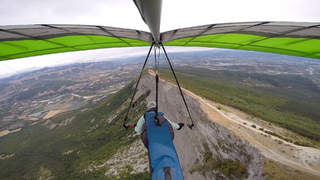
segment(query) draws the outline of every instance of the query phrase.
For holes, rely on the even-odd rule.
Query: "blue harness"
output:
[[[154,122],[155,112],[146,112],[145,115],[147,135],[148,140],[149,144],[149,148],[150,164],[153,170],[152,180],[183,180],[182,173],[177,155],[172,139],[168,126],[168,123],[165,119],[160,126],[156,126]],[[159,112],[158,115],[159,118],[164,118],[163,113]]]

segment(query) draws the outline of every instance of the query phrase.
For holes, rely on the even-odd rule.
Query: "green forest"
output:
[[[51,119],[52,123],[58,123],[68,118],[75,117],[75,119],[69,124],[60,128],[49,129],[40,123],[32,126],[28,126],[19,131],[0,138],[0,154],[6,155],[15,154],[10,158],[0,160],[0,175],[1,179],[11,180],[16,179],[37,179],[41,177],[56,179],[101,179],[105,178],[104,174],[110,167],[103,167],[98,170],[87,173],[82,171],[94,163],[101,164],[115,154],[120,147],[128,146],[140,136],[137,136],[128,138],[128,134],[133,132],[131,130],[125,131],[122,125],[127,108],[123,108],[109,125],[107,119],[123,106],[128,106],[127,100],[133,93],[132,82],[113,96],[97,107],[83,112],[76,112]],[[130,113],[130,120],[133,121],[144,112],[145,108],[138,108],[146,105],[140,98],[146,98],[147,94],[138,99],[136,104],[140,104],[134,111]],[[147,172],[130,175],[126,172],[120,173],[121,179],[150,179],[149,172]],[[98,124],[98,127],[89,133],[90,128]],[[62,154],[68,151],[73,151],[65,156]],[[97,160],[102,162],[93,162],[92,159]]]
[[[311,80],[300,75],[281,74],[277,75],[272,75],[244,72],[240,71],[212,70],[203,68],[185,67],[178,67],[175,71],[181,86],[207,99],[237,108],[253,116],[279,125],[294,132],[318,142],[320,141],[320,89]],[[167,69],[162,69],[160,77],[169,80],[175,84],[171,71]],[[297,144],[303,144],[300,142],[294,142]]]

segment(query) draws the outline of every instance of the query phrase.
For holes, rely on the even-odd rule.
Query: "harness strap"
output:
[[[156,124],[158,127],[160,124],[159,125],[158,112],[158,87],[159,77],[157,73],[156,76],[156,109],[155,114],[156,112],[155,116]]]
[[[155,117],[156,125],[159,126],[160,124],[159,125],[158,112],[158,86],[159,82],[158,69],[159,64],[157,64],[157,60],[156,51],[157,48],[156,47],[154,48],[155,52],[154,55],[155,53],[155,68],[156,74],[155,78],[156,82],[156,109],[155,113],[156,113]]]
[[[172,180],[170,170],[171,172],[171,168],[169,167],[164,167],[163,170],[165,173],[165,180]]]

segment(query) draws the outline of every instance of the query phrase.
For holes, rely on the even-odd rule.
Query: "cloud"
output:
[[[201,25],[219,23],[237,22],[260,21],[285,21],[316,22],[320,22],[320,0],[264,0],[266,1],[258,0],[225,0],[221,1],[203,0],[192,1],[188,0],[182,2],[177,0],[175,1],[163,1],[161,31],[165,31],[180,28]]]
[[[20,73],[26,71],[43,68],[44,67],[49,67],[62,65],[76,63],[92,62],[112,60],[113,59],[132,56],[145,55],[150,47],[131,47],[129,48],[120,48],[102,49],[73,52],[62,53],[46,55],[31,57],[23,58],[12,60],[4,61],[0,61],[0,78],[8,76],[13,74]]]
[[[113,1],[99,0],[47,0],[1,0],[0,13],[0,25],[34,24],[84,24],[99,25],[130,28],[147,30],[147,26],[141,21],[140,15],[132,1],[122,0]]]
[[[235,0],[214,1],[210,0],[175,0],[173,1],[163,1],[161,27],[161,32],[179,28],[215,23],[234,22],[257,21],[293,21],[320,22],[320,0],[270,0],[266,1],[246,0],[239,1]],[[82,24],[99,25],[128,28],[149,31],[148,28],[141,19],[140,15],[134,4],[131,0],[42,0],[1,0],[0,13],[0,25],[33,24]]]
[[[77,63],[81,63],[103,61],[112,60],[126,57],[141,56],[146,56],[150,47],[128,47],[126,48],[117,48],[103,49],[91,50],[75,52],[71,52],[55,54],[45,55],[40,56],[23,58],[12,60],[4,61],[0,61],[0,78],[9,76],[14,74],[19,73],[26,71],[38,69],[45,67],[50,67],[68,64]],[[211,50],[214,48],[189,47],[166,47],[166,51],[169,53],[174,52],[183,52]]]

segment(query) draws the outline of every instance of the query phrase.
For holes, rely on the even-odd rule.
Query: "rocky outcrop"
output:
[[[236,136],[230,131],[222,126],[210,120],[201,108],[200,104],[194,99],[186,94],[184,94],[186,100],[193,120],[195,125],[192,130],[187,127],[185,127],[179,131],[175,131],[175,137],[174,142],[178,155],[185,180],[224,179],[264,179],[262,170],[264,162],[264,158],[256,148],[252,146],[247,142],[242,140]],[[174,122],[187,124],[191,122],[181,96],[177,87],[173,85],[160,81],[159,84],[159,111],[164,112],[165,116]],[[138,97],[151,89],[150,95],[146,98],[146,101],[155,101],[155,77],[150,75],[145,75],[140,82],[136,96]],[[236,170],[231,167],[230,163],[238,164]]]
[[[56,92],[52,90],[48,91],[46,91],[37,93],[33,98],[39,98],[45,96],[53,95],[57,93]]]
[[[72,116],[74,117],[68,118],[64,120],[59,123],[55,123],[51,122],[50,124],[49,123],[50,121],[49,120],[44,123],[43,125],[46,125],[48,126],[47,127],[49,129],[59,128],[67,125],[72,122],[75,118],[77,116]],[[49,124],[50,125],[47,125],[47,124]]]

